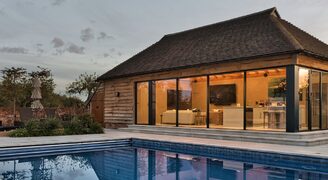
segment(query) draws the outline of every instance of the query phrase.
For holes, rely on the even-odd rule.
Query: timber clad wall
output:
[[[90,108],[91,114],[97,122],[103,125],[104,123],[104,88],[104,84],[101,84],[97,89],[90,102]]]
[[[125,126],[128,124],[132,124],[134,119],[134,115],[133,111],[134,107],[133,99],[134,99],[133,83],[130,79],[124,78],[126,79],[119,79],[111,81],[106,81],[105,84],[104,110],[104,117],[105,127],[108,128],[114,128],[118,127]],[[116,96],[115,92],[119,92],[119,97]]]

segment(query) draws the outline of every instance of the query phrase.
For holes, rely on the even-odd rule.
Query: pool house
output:
[[[328,45],[281,18],[275,7],[260,12],[205,26],[166,35],[157,42],[104,74],[97,79],[103,83],[104,99],[104,123],[107,128],[124,127],[131,124],[157,126],[169,126],[189,128],[200,128],[294,132],[328,129]]]

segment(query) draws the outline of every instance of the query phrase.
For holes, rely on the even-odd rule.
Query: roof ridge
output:
[[[284,19],[280,19],[283,21],[286,21],[284,22],[294,27],[295,28],[296,28],[300,31],[301,31],[306,34],[312,38],[313,38],[318,41],[320,41],[320,43],[322,43],[326,45],[327,47],[328,45],[328,44],[322,41],[318,38],[315,36],[314,36],[306,31],[296,26],[290,22]]]
[[[267,13],[271,15],[271,14],[275,13],[278,18],[280,18],[280,16],[278,12],[276,7],[273,7],[271,8],[257,12],[234,18],[218,22],[202,26],[201,26],[194,28],[188,29],[186,30],[173,33],[165,34],[164,37],[166,37],[176,35],[178,34],[187,32],[199,29],[205,28],[211,26],[225,23],[238,20],[245,18],[262,14],[266,14]]]
[[[294,45],[295,49],[300,50],[304,50],[304,47],[302,45],[292,33],[276,18],[274,17],[271,18],[273,21],[277,26],[282,33],[292,45],[293,47]],[[282,20],[281,18],[278,19]]]

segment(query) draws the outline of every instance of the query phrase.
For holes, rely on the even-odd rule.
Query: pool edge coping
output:
[[[125,137],[127,138],[108,139],[94,140],[78,141],[60,142],[48,143],[38,144],[20,145],[16,145],[0,147],[0,150],[13,149],[25,148],[40,147],[53,146],[81,144],[103,143],[112,141],[129,140],[132,146],[132,144],[134,139],[139,140],[153,141],[178,144],[182,144],[193,145],[209,147],[220,148],[235,150],[245,151],[254,153],[257,152],[264,153],[268,153],[278,155],[283,155],[296,156],[306,158],[328,159],[328,155],[316,154],[307,154],[288,152],[272,150],[269,150],[250,148],[244,146],[242,147],[234,147],[217,144],[208,144],[189,142],[179,142],[167,140],[154,139],[150,138],[130,137]],[[297,147],[299,146],[294,146]]]

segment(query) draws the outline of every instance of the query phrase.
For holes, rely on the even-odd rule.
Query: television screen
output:
[[[219,105],[231,105],[236,103],[236,85],[234,84],[226,84],[224,85],[214,85],[210,86],[210,104]]]

